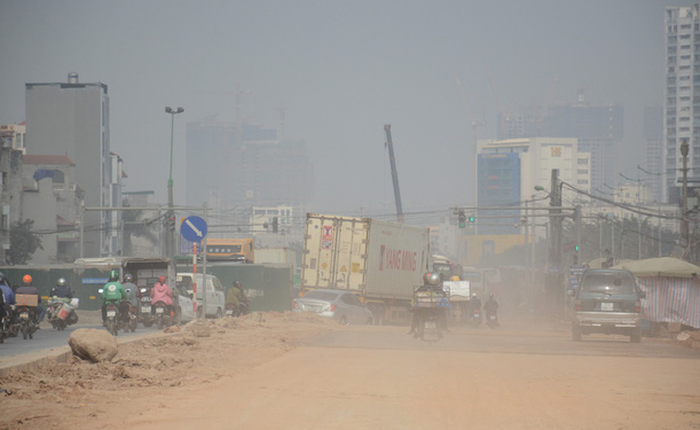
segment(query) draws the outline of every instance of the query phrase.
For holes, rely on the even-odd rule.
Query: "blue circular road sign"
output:
[[[199,243],[206,236],[207,232],[207,226],[206,221],[202,218],[198,216],[190,216],[185,219],[181,225],[180,231],[183,238],[191,242]]]

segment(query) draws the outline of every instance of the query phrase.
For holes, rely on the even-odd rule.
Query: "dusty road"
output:
[[[38,369],[35,375],[16,375],[10,379],[0,378],[0,386],[11,388],[16,394],[0,399],[0,429],[18,428],[168,430],[200,428],[207,429],[537,429],[700,429],[700,353],[662,339],[644,339],[641,344],[630,344],[626,338],[587,336],[582,343],[573,343],[564,327],[505,320],[502,329],[455,329],[438,343],[421,342],[405,334],[405,327],[340,327],[310,318],[287,314],[265,316],[265,322],[241,321],[237,325],[215,329],[211,338],[198,339],[192,346],[173,339],[173,345],[157,339],[150,345],[120,352],[116,363],[95,365],[77,362]]]

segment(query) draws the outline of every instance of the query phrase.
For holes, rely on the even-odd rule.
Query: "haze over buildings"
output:
[[[382,125],[391,123],[405,212],[448,212],[447,207],[474,202],[472,122],[479,117],[486,124],[476,129],[479,139],[497,138],[499,104],[521,113],[574,104],[582,87],[591,106],[614,106],[616,170],[612,173],[636,177],[637,164],[645,165],[646,150],[642,123],[645,105],[660,105],[664,99],[665,57],[664,16],[668,1],[573,2],[539,1],[408,3],[399,1],[335,3],[238,2],[76,1],[0,1],[0,124],[25,122],[30,108],[25,105],[25,83],[63,81],[68,71],[79,71],[82,82],[101,82],[109,86],[110,149],[121,156],[130,175],[124,191],[154,190],[156,201],[166,202],[171,117],[163,112],[164,106],[184,106],[185,112],[175,118],[174,139],[175,204],[193,204],[188,184],[209,175],[222,175],[221,168],[199,170],[192,167],[196,156],[216,156],[205,149],[195,155],[189,139],[189,124],[201,124],[214,116],[219,124],[236,124],[236,118],[261,130],[284,131],[284,136],[259,141],[303,142],[309,164],[313,166],[313,195],[297,197],[308,200],[311,211],[391,218],[395,206]],[[593,182],[612,182],[607,169],[605,174]],[[490,73],[500,104],[486,75]],[[239,92],[245,93],[239,105],[235,99]],[[454,81],[458,75],[464,91]],[[81,163],[75,158],[79,177]]]

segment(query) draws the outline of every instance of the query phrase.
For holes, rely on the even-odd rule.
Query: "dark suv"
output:
[[[574,297],[573,308],[574,314],[572,324],[572,337],[574,341],[580,341],[583,334],[601,333],[606,334],[620,334],[629,336],[631,342],[641,342],[641,336],[640,299],[645,298],[645,293],[639,289],[634,275],[629,270],[613,269],[588,269],[584,273],[577,289],[569,291],[569,295]]]

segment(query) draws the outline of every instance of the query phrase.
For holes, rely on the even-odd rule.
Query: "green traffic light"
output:
[[[474,216],[470,216],[469,218],[469,222],[472,223],[476,222],[475,221],[475,217]]]

